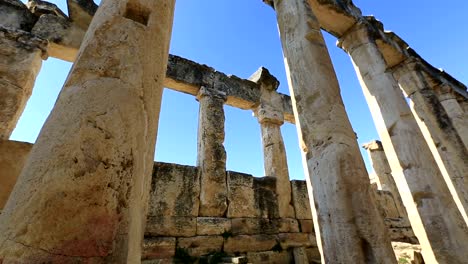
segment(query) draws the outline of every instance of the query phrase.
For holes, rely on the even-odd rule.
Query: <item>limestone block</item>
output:
[[[228,205],[227,217],[231,218],[252,217],[258,217],[257,213],[255,209],[254,201],[253,176],[236,172],[228,171],[227,173],[228,195],[229,207]]]
[[[28,10],[27,6],[20,1],[14,0],[2,0],[0,3],[0,17],[2,18],[0,21],[0,26],[13,28],[20,29],[27,31],[31,29],[35,21],[34,17],[30,11]]]
[[[26,32],[19,30],[8,29],[0,27],[0,48],[2,51],[0,54],[0,139],[8,139],[16,125],[32,92],[36,77],[41,67],[43,54],[45,57],[45,52],[47,45],[47,41],[36,37]]]
[[[277,197],[275,192],[276,188],[276,178],[270,177],[257,178],[250,175],[228,171],[228,195],[229,205],[227,215],[230,218],[253,218],[257,217],[268,218],[279,218],[278,205]]]
[[[294,263],[297,264],[308,264],[309,262],[308,260],[306,251],[304,247],[296,247],[298,248],[293,248]]]
[[[161,259],[172,258],[175,253],[176,242],[176,238],[172,237],[157,237],[155,238],[145,238],[143,242],[142,253],[142,259]]]
[[[276,236],[272,235],[240,235],[238,236],[229,237],[224,244],[224,251],[229,254],[239,252],[243,253],[244,252],[249,252],[268,251],[272,249],[277,243]]]
[[[312,219],[312,213],[311,211],[306,182],[304,181],[293,180],[292,182],[291,180],[292,200],[295,210],[297,219]]]
[[[148,236],[157,236],[180,237],[188,237],[196,235],[196,227],[197,221],[196,217],[183,217],[179,216],[175,217],[155,216],[157,217],[148,217],[147,220],[145,234]]]
[[[177,238],[177,245],[179,248],[186,249],[190,256],[201,256],[207,254],[211,252],[221,252],[224,240],[222,236],[194,236],[196,237],[182,238]]]
[[[309,234],[305,233],[280,233],[282,234],[278,234],[278,239],[282,249],[285,249],[297,247],[305,247],[316,246],[316,242],[314,241],[310,241],[315,237],[311,237]]]
[[[392,244],[398,263],[424,264],[425,263],[421,255],[421,246],[419,245],[414,245],[406,243],[396,242],[392,242]]]
[[[197,220],[197,235],[220,235],[226,232],[230,232],[231,228],[231,220],[227,218],[207,217],[198,217]]]
[[[248,252],[247,254],[247,258],[249,261],[249,263],[270,264],[277,264],[292,263],[294,258],[293,257],[291,253],[287,251],[278,252],[274,251],[265,251],[263,252]]]
[[[318,247],[310,247],[305,249],[308,259],[309,263],[321,263],[321,255],[319,250]]]
[[[291,232],[299,232],[298,220],[294,219],[277,219],[255,218],[232,218],[232,232],[234,235],[245,234],[271,234]]]
[[[157,162],[154,167],[151,187],[149,207],[148,216],[198,216],[200,185],[196,167],[165,163],[161,163]]]
[[[404,217],[399,214],[399,213],[398,209],[396,205],[396,202],[391,192],[387,191],[377,191],[377,195],[376,196],[379,203],[383,211],[384,217],[387,218],[395,218]]]
[[[4,140],[0,140],[0,211],[1,211],[9,196],[19,175],[28,156],[31,150],[33,145],[29,143],[14,141]]]
[[[68,19],[50,14],[41,15],[35,24],[32,30],[32,33],[40,37],[50,41],[50,47],[49,52],[50,56],[71,62],[75,60],[80,46],[84,37],[86,30],[69,21]]]
[[[146,260],[142,260],[141,263],[144,264],[173,264],[174,262],[175,261],[171,258],[167,259],[162,259]]]
[[[300,232],[305,233],[313,233],[314,231],[314,225],[313,220],[305,219],[298,219],[300,227]]]

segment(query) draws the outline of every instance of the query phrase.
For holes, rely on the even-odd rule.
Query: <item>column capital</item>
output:
[[[262,124],[267,124],[265,123],[281,125],[284,123],[284,115],[281,111],[270,105],[266,104],[260,104],[254,111],[254,116],[257,117],[259,123]]]
[[[373,42],[375,38],[373,37],[376,33],[366,21],[358,21],[351,27],[339,38],[337,42],[337,46],[345,51],[350,54],[352,53],[355,48],[361,45],[368,43]]]
[[[384,151],[381,141],[377,140],[375,140],[368,143],[363,144],[362,147],[367,150],[372,151]]]
[[[228,100],[227,99],[227,96],[225,92],[223,91],[217,90],[213,88],[210,88],[205,86],[201,86],[196,97],[198,101],[199,100],[203,97],[208,96],[208,97],[221,99],[224,101]]]
[[[261,67],[253,74],[248,79],[248,80],[256,83],[259,84],[261,89],[264,89],[268,91],[276,91],[278,88],[280,83],[275,76],[272,75],[269,71],[269,70],[263,67]]]

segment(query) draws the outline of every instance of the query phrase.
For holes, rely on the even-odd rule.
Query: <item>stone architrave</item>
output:
[[[197,97],[199,101],[199,116],[198,139],[198,150],[197,165],[200,176],[200,203],[199,216],[212,217],[223,217],[227,209],[227,195],[226,172],[226,152],[223,144],[225,136],[224,125],[225,120],[224,111],[224,104],[227,98],[224,92],[202,86]]]
[[[454,127],[461,139],[464,145],[465,149],[468,149],[468,115],[464,109],[457,100],[456,96],[451,92],[443,92],[446,90],[452,90],[450,87],[446,88],[447,84],[443,84],[437,89],[441,90],[441,94],[439,96],[440,103],[441,103],[452,123]]]
[[[37,37],[27,32],[11,28],[5,28],[0,25],[0,120],[0,139],[7,140],[13,131],[21,115],[32,92],[36,77],[40,70],[42,63],[42,59],[47,57],[46,51],[47,49],[47,41]]]
[[[468,212],[468,149],[464,145],[462,138],[458,133],[443,106],[439,100],[435,91],[430,86],[430,81],[423,71],[421,71],[417,61],[411,60],[403,63],[394,68],[393,75],[398,82],[400,87],[411,100],[411,109],[421,130],[446,181],[452,194],[460,204],[460,211],[464,213]]]
[[[284,122],[283,105],[282,97],[276,91],[279,85],[278,80],[268,72],[268,70],[262,67],[248,79],[254,82],[260,84],[261,95],[260,100],[260,105],[253,111],[260,124],[261,128],[265,175],[272,176],[277,178],[276,185],[276,193],[278,197],[279,215],[283,218],[293,218],[295,215],[293,206],[291,204],[291,190],[285,146],[281,132],[281,126]]]
[[[372,166],[377,177],[378,177],[381,187],[383,191],[387,191],[391,193],[395,201],[396,206],[398,211],[399,217],[406,218],[407,220],[407,213],[402,201],[395,182],[394,178],[393,178],[391,169],[386,156],[381,142],[377,140],[363,145],[363,146],[367,151],[371,160]]]
[[[372,36],[370,29],[366,24],[358,23],[341,38],[339,44],[351,57],[360,81],[385,151],[400,194],[407,211],[414,232],[421,244],[425,260],[430,263],[464,263],[468,257],[466,246],[468,239],[468,229],[463,218],[452,197],[441,173],[398,85],[391,73],[387,71],[387,65]]]
[[[12,263],[139,263],[141,259],[141,248],[150,184],[161,99],[168,55],[175,0],[103,0],[92,22],[81,47],[76,61],[55,105],[36,142],[0,218],[0,262]]]
[[[319,22],[310,7],[307,1],[301,0],[282,1],[282,0],[270,1],[276,10],[290,90],[298,133],[303,155],[305,172],[317,236],[317,242],[322,254],[322,263],[396,263],[387,230],[372,193],[364,163],[353,131],[345,110],[341,96],[339,86],[325,42],[321,32]]]

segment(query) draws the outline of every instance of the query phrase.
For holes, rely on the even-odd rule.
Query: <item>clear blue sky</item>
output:
[[[247,78],[261,66],[267,67],[281,82],[279,92],[289,94],[274,10],[259,0],[177,0],[171,47],[171,53],[211,66],[225,73]],[[468,31],[466,25],[466,12],[468,8],[468,0],[448,0],[443,2],[434,0],[417,1],[399,0],[355,0],[354,3],[362,10],[364,15],[374,15],[384,23],[386,29],[397,33],[430,63],[445,70],[464,83],[468,83]],[[164,93],[155,159],[161,161],[192,165],[196,164],[196,149],[198,104],[192,96],[174,92],[166,89]],[[228,169],[252,174],[256,176],[263,176],[263,160],[259,126],[251,111],[245,111],[226,106],[226,135],[227,165]],[[44,64],[27,107],[11,139],[21,141],[34,142],[44,122],[51,110],[70,68],[71,64],[50,58]],[[336,39],[325,34],[328,46],[339,80],[346,108],[360,145],[378,137],[349,57],[335,46]],[[291,179],[304,179],[295,126],[286,123],[282,128],[287,150]],[[52,1],[66,11],[66,0]],[[368,170],[371,170],[367,156],[363,151]]]

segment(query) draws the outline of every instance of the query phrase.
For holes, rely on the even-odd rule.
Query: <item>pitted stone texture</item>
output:
[[[154,157],[154,149],[172,25],[174,1],[126,0],[121,1],[103,0],[85,37],[77,59],[53,109],[39,136],[0,218],[0,255],[5,263],[14,262],[46,263],[51,262],[63,263],[78,262],[138,263],[141,258],[141,245]],[[148,23],[144,25],[127,15],[144,10],[142,16],[147,15]]]
[[[273,177],[256,178],[251,175],[228,171],[227,175],[228,185],[228,194],[229,206],[227,214],[227,218],[254,218],[258,217],[265,218],[279,218],[277,199],[275,191],[276,187],[276,179]]]
[[[206,217],[198,217],[197,220],[197,235],[203,236],[206,235],[220,235],[224,233],[231,232],[231,219],[226,218]]]
[[[156,236],[179,237],[191,237],[196,235],[197,221],[197,217],[187,217],[177,216],[173,217],[167,216],[158,216],[156,217],[148,217],[147,219],[145,233],[148,236]]]
[[[194,236],[196,237],[184,238],[177,238],[177,245],[179,248],[186,249],[190,256],[201,256],[209,253],[216,252],[221,252],[222,250],[224,239],[222,236]]]
[[[313,233],[314,231],[314,225],[313,220],[309,219],[298,219],[300,227],[300,232],[307,233]]]
[[[19,0],[2,0],[0,3],[0,17],[2,18],[0,22],[0,26],[13,28],[27,31],[31,30],[31,29],[35,22],[35,18],[32,14],[28,9],[26,5]]]
[[[248,252],[247,254],[247,258],[249,262],[249,263],[270,264],[276,264],[293,263],[294,259],[291,253],[292,252],[284,251],[280,252],[274,251],[264,251],[262,252]]]
[[[175,254],[176,242],[176,238],[172,237],[158,237],[154,238],[145,238],[143,242],[142,253],[142,260],[151,259],[161,259],[172,258]]]
[[[244,234],[252,235],[250,234],[266,234],[289,233],[299,232],[299,228],[298,223],[296,219],[284,219],[286,218],[278,219],[256,218],[231,218],[232,224],[232,228],[231,232],[235,235]]]
[[[308,264],[309,262],[307,257],[307,253],[304,247],[295,247],[297,248],[293,248],[294,263],[297,264]]]
[[[226,97],[225,93],[210,88],[202,87],[199,92],[198,98],[199,102],[198,148],[197,167],[199,168],[200,186],[200,207],[199,216],[206,216],[217,217],[224,216],[227,209],[226,163],[226,152],[223,144],[225,135],[224,126],[225,117],[223,108]]]
[[[310,234],[306,233],[281,233],[279,234],[278,235],[278,240],[280,244],[282,249],[286,249],[298,247],[305,247],[316,246],[315,236],[311,236]]]
[[[31,150],[33,145],[29,143],[14,141],[4,140],[0,140],[0,207],[0,213],[7,200],[13,188],[27,158]]]
[[[268,251],[272,249],[277,243],[276,236],[272,235],[260,235],[243,235],[228,237],[224,244],[224,251],[229,254],[238,252],[243,253],[247,252]]]
[[[309,247],[311,248],[306,248],[306,252],[308,259],[309,263],[316,264],[322,263],[321,262],[321,255],[319,249],[316,247]]]
[[[465,222],[436,163],[434,158],[394,77],[388,70],[388,65],[374,39],[374,30],[364,23],[359,23],[349,30],[345,36],[340,39],[340,46],[350,54],[374,120],[400,194],[407,211],[413,230],[422,246],[426,262],[463,263],[468,257],[468,252],[464,245],[468,239],[468,227]]]
[[[407,216],[401,215],[400,214],[396,205],[396,202],[391,192],[385,191],[377,191],[377,195],[376,196],[379,203],[382,208],[383,212],[382,212],[384,217],[387,218],[402,218]]]
[[[395,263],[394,256],[383,220],[380,215],[377,205],[372,196],[367,173],[355,137],[341,98],[339,86],[327,48],[321,32],[319,21],[309,5],[314,1],[293,0],[287,1],[273,0],[275,7],[282,44],[289,85],[295,111],[296,125],[305,163],[306,173],[310,186],[310,196],[315,221],[319,244],[324,254],[322,259],[326,263],[365,263],[369,256],[383,263]]]
[[[42,64],[43,49],[45,49],[44,40],[39,39],[25,32],[10,29],[0,28],[0,48],[3,52],[0,52],[0,139],[8,139],[15,127],[21,115],[32,92],[36,77],[38,74]]]
[[[280,217],[294,217],[294,209],[291,205],[291,190],[289,180],[289,174],[285,148],[283,139],[280,128],[284,121],[282,98],[276,91],[279,84],[278,80],[269,73],[268,70],[262,67],[248,79],[259,84],[261,93],[259,105],[254,112],[259,122],[261,127],[264,161],[265,175],[272,176],[277,178],[276,185],[276,193],[278,197],[278,208]]]
[[[304,181],[294,180],[290,182],[291,186],[292,194],[292,203],[293,203],[297,219],[312,219],[312,214],[310,206],[310,202],[308,194],[306,182]]]
[[[198,176],[198,172],[196,167],[165,163],[161,163],[157,162],[154,167],[149,202],[148,216],[198,216],[199,205],[200,185]]]
[[[49,55],[53,57],[72,62],[76,61],[77,52],[83,40],[86,30],[79,27],[74,23],[73,23],[66,18],[50,14],[41,15],[35,24],[31,32],[40,37],[49,40],[50,45],[49,50]]]

